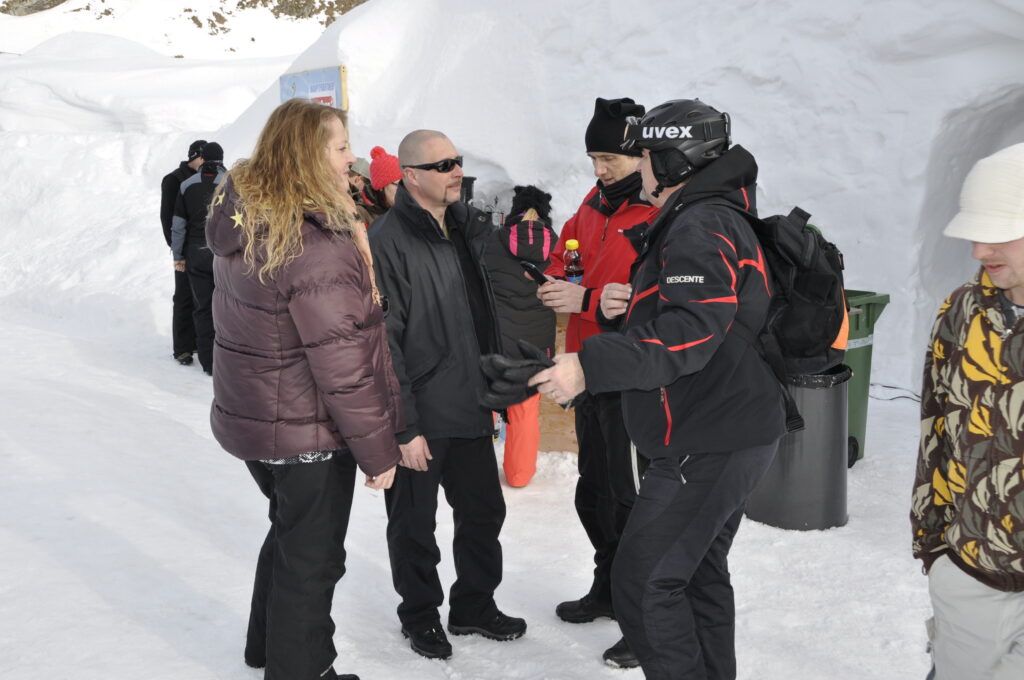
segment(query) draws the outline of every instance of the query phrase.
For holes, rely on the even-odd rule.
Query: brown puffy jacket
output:
[[[393,433],[403,428],[398,384],[393,372],[382,308],[372,301],[369,271],[349,237],[322,228],[323,219],[309,214],[302,228],[303,252],[263,284],[243,260],[242,231],[234,225],[242,218],[236,209],[237,195],[229,179],[222,196],[215,197],[205,234],[215,257],[213,314],[216,332],[214,390],[211,423],[215,438],[230,453],[244,460],[280,459],[310,452],[348,448],[365,474],[377,475],[397,464],[401,455]]]

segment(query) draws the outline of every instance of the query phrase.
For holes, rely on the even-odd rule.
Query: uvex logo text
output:
[[[644,127],[642,131],[642,135],[644,139],[679,139],[692,138],[691,130],[693,126],[664,126],[662,127]]]
[[[666,284],[681,283],[704,283],[704,276],[700,275],[678,275],[676,276],[672,276],[666,277],[665,282]]]

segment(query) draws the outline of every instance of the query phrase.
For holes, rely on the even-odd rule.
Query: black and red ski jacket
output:
[[[631,270],[632,297],[616,332],[601,333],[585,340],[579,354],[590,393],[621,391],[625,426],[639,452],[649,458],[676,457],[700,453],[729,451],[771,443],[785,434],[784,406],[779,383],[756,349],[730,329],[739,322],[755,333],[764,325],[771,297],[770,280],[758,240],[744,217],[731,206],[705,202],[727,200],[751,212],[757,169],[753,156],[738,145],[698,173],[673,196],[647,231],[634,237],[638,257]]]

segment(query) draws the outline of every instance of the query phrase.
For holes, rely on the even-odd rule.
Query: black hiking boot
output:
[[[626,669],[639,667],[639,661],[623,637],[611,647],[603,653],[603,659],[607,665]]]
[[[452,654],[452,647],[440,625],[437,624],[431,627],[414,631],[403,627],[402,632],[404,636],[410,640],[410,646],[413,651],[427,658],[436,659],[449,659]]]
[[[324,680],[360,680],[358,676],[354,674],[342,674],[340,675],[335,672],[332,667],[328,672],[321,676]]]
[[[598,600],[588,593],[582,599],[563,602],[556,606],[555,614],[564,621],[571,623],[583,623],[590,622],[602,617],[615,619],[611,603]]]
[[[454,635],[464,635],[477,634],[490,639],[500,641],[507,641],[517,639],[525,634],[527,627],[525,619],[507,616],[499,610],[491,619],[477,622],[470,625],[464,625],[452,622],[449,618],[448,631]]]
[[[174,355],[174,359],[180,364],[184,366],[190,366],[193,362],[193,357],[191,352],[183,352],[176,355]]]

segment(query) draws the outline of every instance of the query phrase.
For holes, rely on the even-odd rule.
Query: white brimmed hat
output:
[[[960,210],[944,230],[944,235],[981,243],[1002,243],[1024,238],[1024,142],[1003,149],[977,162],[965,178],[960,197]]]

